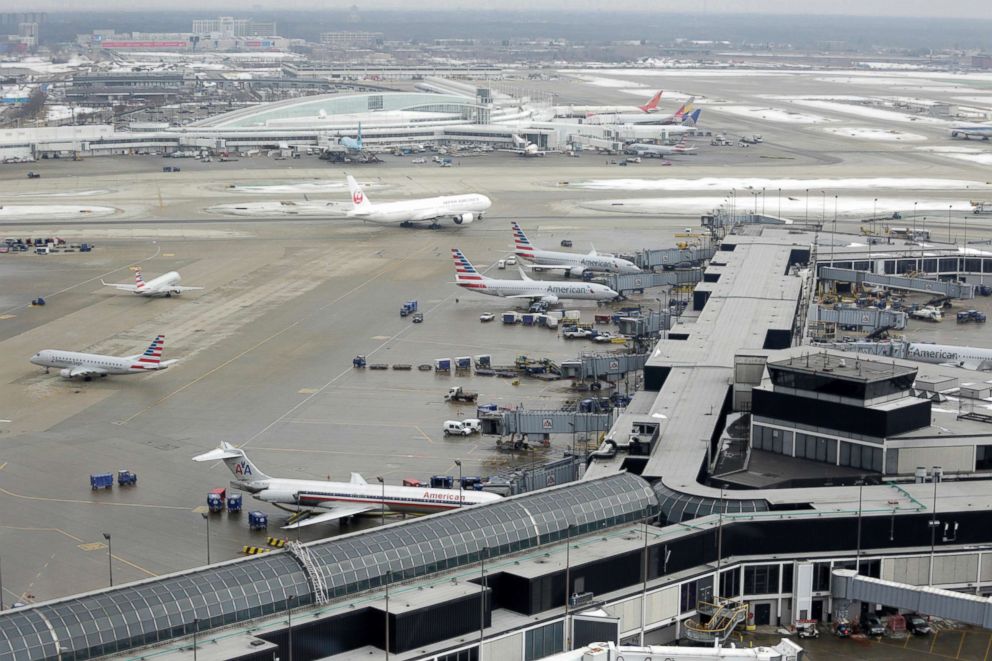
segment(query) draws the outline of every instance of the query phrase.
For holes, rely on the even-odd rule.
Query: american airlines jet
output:
[[[560,270],[567,276],[580,277],[586,272],[602,272],[626,274],[642,272],[639,268],[628,260],[607,255],[599,255],[594,249],[588,254],[581,254],[542,250],[535,247],[528,238],[518,223],[511,222],[514,239],[515,254],[533,265],[533,271]]]
[[[158,335],[143,353],[124,357],[119,357],[59,350],[43,350],[37,353],[30,359],[31,363],[44,367],[47,374],[51,368],[60,368],[60,376],[67,379],[80,378],[87,382],[98,376],[137,374],[151,371],[164,370],[178,361],[176,360],[161,361],[164,344],[164,335]]]
[[[907,360],[962,368],[972,370],[985,371],[992,370],[992,349],[973,347],[913,342],[906,343],[904,347],[898,342],[843,342],[826,345],[832,348],[860,353],[888,356],[903,357]]]
[[[973,137],[988,141],[992,136],[992,123],[979,123],[977,124],[961,124],[950,127],[950,135],[952,138],[961,137],[968,139]]]
[[[351,473],[351,482],[273,478],[265,474],[252,463],[244,451],[226,442],[221,442],[220,447],[192,458],[198,462],[223,460],[235,477],[231,484],[235,488],[251,493],[255,498],[290,512],[310,511],[312,516],[283,528],[295,528],[328,522],[367,512],[377,512],[384,508],[394,512],[411,513],[432,513],[491,502],[501,499],[499,495],[489,492],[461,489],[457,490],[368,484],[358,473]]]
[[[104,286],[113,287],[122,291],[127,291],[140,296],[151,297],[169,297],[182,294],[183,292],[204,289],[200,287],[179,286],[181,277],[178,272],[172,271],[157,277],[147,282],[143,281],[141,269],[136,269],[135,274],[135,284],[122,284],[106,283],[101,278],[101,282]]]
[[[646,143],[633,143],[626,146],[624,151],[640,157],[657,158],[664,158],[665,156],[678,155],[695,154],[696,148],[687,144],[683,135],[679,143],[674,145],[662,145]]]
[[[476,194],[453,195],[374,204],[369,200],[358,183],[352,176],[348,174],[347,179],[353,205],[347,216],[361,219],[367,222],[383,224],[397,224],[406,227],[415,223],[431,221],[431,227],[438,227],[438,221],[445,218],[449,219],[456,225],[467,225],[477,220],[481,220],[484,212],[491,207],[491,200],[484,195]]]
[[[494,279],[480,274],[457,248],[452,248],[452,256],[455,264],[456,278],[455,284],[459,286],[482,294],[513,299],[526,299],[532,301],[539,301],[552,305],[564,299],[606,301],[614,300],[619,296],[617,292],[604,285],[592,283],[568,283],[557,281],[536,281],[528,278],[521,269],[521,280]]]

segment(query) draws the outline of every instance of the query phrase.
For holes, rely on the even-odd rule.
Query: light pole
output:
[[[386,573],[385,596],[385,636],[384,647],[386,660],[388,661],[390,649],[389,640],[390,636],[389,617],[389,587],[391,580],[391,570],[387,570]]]
[[[913,241],[917,240],[917,215],[918,201],[914,202],[913,219]]]
[[[292,611],[295,595],[287,595],[287,605],[288,627],[288,657],[289,661],[292,661],[293,657],[292,619]]]
[[[197,651],[198,647],[197,640],[198,618],[194,618],[193,623],[193,657],[194,661],[196,661],[197,657]]]
[[[460,459],[455,459],[454,462],[457,465],[459,473],[458,483],[459,485],[459,507],[462,507],[463,501],[463,493],[462,470],[462,463]]]
[[[211,565],[210,542],[210,528],[209,524],[210,520],[209,513],[200,512],[202,516],[206,523],[206,545],[207,565]]]
[[[480,599],[479,648],[478,661],[482,661],[483,655],[485,616],[485,612],[487,581],[485,567],[485,562],[489,549],[488,547],[483,547],[481,553],[480,586],[481,590]]]
[[[778,191],[778,217],[781,218],[781,189],[779,186]]]
[[[566,643],[565,650],[569,652],[571,643],[570,629],[568,616],[569,614],[569,595],[571,579],[570,574],[570,553],[572,524],[569,522],[566,535],[566,557],[565,580],[565,615],[564,624],[566,631]]]
[[[111,534],[105,532],[101,534],[107,542],[108,548],[108,563],[109,577],[110,587],[113,587],[112,557],[112,547]]]
[[[856,562],[856,573],[860,575],[860,562],[862,539],[862,506],[863,502],[862,498],[863,492],[864,481],[863,479],[858,482],[859,492],[857,527],[857,539]]]
[[[646,626],[646,608],[647,588],[649,567],[648,562],[648,523],[646,519],[643,524],[644,528],[643,566],[643,577],[641,601],[641,621],[640,644],[642,647],[644,645]]]
[[[935,537],[936,529],[939,524],[936,518],[937,496],[938,472],[942,468],[939,466],[933,466],[931,470],[931,479],[933,483],[933,504],[931,512],[931,519],[930,523],[931,535],[931,545],[929,567],[929,578],[928,585],[932,587],[933,583],[934,564],[935,554]]]
[[[951,216],[952,206],[954,205],[949,205],[948,210],[948,243],[952,242],[951,241]]]
[[[724,488],[722,486],[720,492],[718,528],[717,543],[718,562],[717,563],[716,593],[718,600],[721,596],[722,590],[721,591],[722,545],[722,528],[724,504]]]
[[[877,216],[877,204],[878,198],[876,197],[873,201],[873,210],[871,222],[871,232],[873,236],[876,230]]]
[[[377,476],[376,479],[381,485],[381,525],[384,525],[385,521],[385,487],[384,478],[381,476]]]
[[[3,602],[3,592],[2,569],[2,557],[0,557],[0,611],[4,611]]]

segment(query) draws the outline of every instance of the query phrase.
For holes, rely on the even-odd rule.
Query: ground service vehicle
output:
[[[422,323],[424,319],[423,314],[419,312],[413,314],[412,318],[412,322],[415,323]]]
[[[867,613],[860,618],[860,628],[862,633],[869,636],[883,636],[886,630],[878,616],[872,613]]]
[[[805,621],[807,622],[798,622],[796,628],[798,637],[802,639],[815,639],[819,637],[819,632],[816,626],[815,622]]]
[[[473,432],[461,422],[453,420],[448,420],[443,423],[442,431],[445,436],[452,435],[467,436]]]
[[[494,320],[496,316],[492,313],[484,313],[480,315],[480,321],[483,322],[489,322]]]
[[[114,477],[112,473],[91,474],[90,479],[91,489],[95,490],[98,489],[112,489],[114,480]]]
[[[562,336],[567,339],[587,338],[592,336],[592,331],[588,329],[577,327],[567,327],[562,332]]]
[[[41,177],[40,173],[35,172],[30,170],[27,174],[27,178],[32,179],[40,178]]]
[[[920,635],[924,636],[932,633],[932,629],[925,618],[917,614],[912,614],[905,616],[907,627],[913,635]]]
[[[117,481],[119,486],[132,486],[136,485],[137,477],[135,473],[125,469],[118,470]]]
[[[258,511],[251,511],[249,514],[249,526],[250,530],[263,530],[267,529],[267,516],[265,513]]]
[[[464,390],[461,386],[452,386],[445,396],[445,401],[450,402],[475,402],[478,398],[478,393]]]
[[[226,488],[216,488],[207,493],[207,505],[210,512],[215,513],[223,511],[226,500]]]

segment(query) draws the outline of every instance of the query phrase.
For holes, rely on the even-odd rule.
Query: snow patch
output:
[[[717,112],[724,112],[740,116],[776,122],[804,124],[812,124],[833,121],[821,116],[768,107],[741,106],[731,105],[714,106],[713,110]]]
[[[871,107],[852,105],[828,101],[798,99],[791,102],[797,105],[825,110],[839,113],[890,121],[942,125],[949,125],[947,121],[931,117],[907,114],[895,111]]]
[[[93,206],[59,205],[3,205],[0,209],[0,219],[6,220],[21,219],[33,219],[41,217],[48,219],[56,219],[102,217],[115,214],[118,210],[112,207]]]
[[[720,208],[729,211],[731,207],[728,196],[703,196],[610,199],[583,202],[578,205],[594,211],[634,214],[670,214],[677,215],[707,213]],[[834,210],[834,199],[828,199],[825,206],[819,196],[811,196],[807,213],[805,197],[778,196],[773,192],[765,196],[737,195],[734,207],[736,214],[765,213],[771,216],[781,216],[794,222],[828,222],[832,219]],[[864,196],[845,196],[837,198],[837,211],[840,216],[862,216],[876,213],[888,215],[895,211],[906,212],[917,201],[919,211],[939,210],[946,214],[949,205],[954,211],[971,211],[971,206],[968,200],[949,201],[941,199],[927,199],[888,197],[877,198]]]
[[[633,190],[690,191],[715,190],[723,191],[738,190],[761,190],[772,191],[779,189],[786,191],[851,189],[855,190],[872,189],[944,190],[992,190],[992,185],[979,181],[927,178],[852,178],[786,179],[719,177],[706,177],[697,179],[670,178],[662,179],[600,179],[569,182],[569,187],[597,190]]]
[[[883,141],[925,141],[926,137],[922,135],[913,133],[908,133],[892,129],[884,129],[861,127],[828,127],[821,130],[839,136],[860,139]]]

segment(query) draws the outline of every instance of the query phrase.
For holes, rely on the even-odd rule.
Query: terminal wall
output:
[[[937,447],[900,448],[898,452],[898,474],[912,474],[918,466],[941,466],[945,471],[956,472],[960,471],[971,472],[975,470],[975,445],[966,445],[965,446]]]

